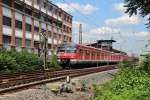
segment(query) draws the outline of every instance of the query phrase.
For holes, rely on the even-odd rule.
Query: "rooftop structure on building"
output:
[[[96,48],[99,48],[107,50],[112,50],[112,43],[117,41],[113,40],[97,40],[97,42],[89,44],[86,45],[88,46],[92,46]]]
[[[90,46],[97,48],[101,48],[102,49],[111,51],[117,53],[125,54],[126,56],[126,53],[119,50],[113,48],[113,43],[117,41],[114,40],[96,40],[98,41],[93,43],[87,44],[85,45]]]
[[[0,0],[0,43],[1,47],[3,47],[7,49],[11,49],[12,48],[18,50],[16,51],[20,51],[24,49],[37,53],[39,48],[40,50],[41,48],[40,36],[39,33],[43,30],[45,30],[46,35],[48,42],[47,40],[47,45],[49,52],[49,54],[51,50],[55,50],[57,49],[57,45],[65,41],[67,42],[71,42],[72,38],[72,15],[71,15],[48,0]]]

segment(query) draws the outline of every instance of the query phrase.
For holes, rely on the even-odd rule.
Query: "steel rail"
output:
[[[50,71],[52,70],[40,71],[27,73],[17,74],[13,76],[15,77],[10,76],[10,77],[6,75],[7,77],[0,76],[0,94],[8,92],[19,89],[30,87],[35,85],[42,84],[55,81],[58,81],[66,78],[67,75],[71,77],[76,77],[85,75],[93,73],[101,72],[103,71],[112,70],[117,68],[116,65],[109,65],[105,66],[95,67],[80,69],[76,69],[62,70]]]

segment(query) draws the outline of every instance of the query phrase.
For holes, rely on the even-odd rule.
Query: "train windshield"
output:
[[[68,43],[66,44],[62,44],[58,46],[58,51],[56,52],[60,52],[71,53],[75,53],[76,51],[76,45],[72,43]]]

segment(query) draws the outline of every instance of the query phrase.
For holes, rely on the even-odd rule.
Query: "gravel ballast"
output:
[[[80,87],[82,82],[84,81],[87,87],[91,87],[93,83],[94,84],[103,84],[111,80],[113,76],[117,71],[117,69],[113,70],[102,72],[91,74],[75,78],[71,79],[71,82],[75,83],[75,85],[73,91],[75,92],[71,93],[66,93],[58,94],[57,96],[51,91],[52,87],[56,86],[60,86],[62,84],[66,82],[61,82],[49,83],[42,85],[35,86],[29,89],[16,92],[12,93],[4,94],[5,95],[0,95],[0,100],[90,100],[92,97],[93,93],[90,91],[83,92],[79,91],[76,91],[75,87]]]

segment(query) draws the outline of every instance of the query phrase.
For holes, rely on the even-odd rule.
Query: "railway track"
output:
[[[116,69],[116,65],[109,65],[105,66],[95,67],[90,68],[78,69],[61,70],[54,70],[56,71],[52,70],[38,71],[36,71],[28,73],[23,73],[7,74],[0,74],[0,94],[8,92],[19,89],[26,88],[36,85],[42,84],[55,81],[58,81],[66,78],[67,74],[68,75],[71,77],[75,77],[89,74],[99,72],[110,70]]]

